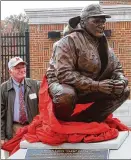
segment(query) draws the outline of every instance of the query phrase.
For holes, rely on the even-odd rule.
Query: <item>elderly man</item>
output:
[[[8,63],[8,65],[10,77],[7,81],[1,84],[1,144],[10,139],[14,136],[18,128],[26,125],[29,124],[38,113],[38,95],[40,84],[40,82],[36,80],[33,80],[29,78],[25,78],[26,76],[26,62],[22,59],[19,57],[13,57]]]
[[[82,9],[81,15],[70,19],[67,27],[65,32],[66,36],[59,40],[54,46],[52,57],[50,61],[50,65],[48,69],[46,74],[48,82],[49,88],[49,93],[53,100],[55,109],[55,114],[58,119],[66,121],[73,121],[94,122],[92,121],[100,122],[104,121],[107,117],[109,115],[115,111],[128,97],[130,92],[128,86],[128,80],[124,75],[122,67],[118,59],[110,47],[104,34],[104,30],[105,26],[106,18],[110,18],[110,15],[105,14],[100,5],[96,4],[92,4]],[[75,116],[71,116],[76,104],[83,104],[93,102],[95,103],[88,108],[79,114]]]

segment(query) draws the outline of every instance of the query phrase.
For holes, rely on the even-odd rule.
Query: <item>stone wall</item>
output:
[[[113,114],[114,117],[119,119],[121,122],[129,127],[131,127],[131,100],[128,100],[124,102]]]

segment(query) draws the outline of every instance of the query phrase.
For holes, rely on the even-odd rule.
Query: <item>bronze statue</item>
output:
[[[106,117],[112,113],[129,97],[130,91],[128,87],[128,81],[124,74],[122,67],[118,59],[109,45],[104,32],[106,18],[110,18],[110,15],[105,14],[103,10],[100,5],[96,4],[92,4],[82,9],[80,16],[74,17],[70,19],[68,24],[64,33],[65,35],[64,37],[54,44],[52,57],[51,58],[49,67],[46,74],[48,82],[50,96],[52,97],[55,107],[55,114],[58,119],[66,121],[71,121],[94,122],[92,121],[101,122],[108,118]],[[79,114],[75,116],[71,116],[76,104],[83,104],[93,102],[95,103],[87,109],[83,111]]]

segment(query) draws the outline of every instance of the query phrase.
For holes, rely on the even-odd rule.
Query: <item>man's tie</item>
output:
[[[20,115],[19,120],[21,124],[23,124],[28,121],[27,120],[25,109],[24,96],[23,92],[22,91],[22,85],[20,85],[19,92],[19,98],[20,108],[20,112],[19,117]]]

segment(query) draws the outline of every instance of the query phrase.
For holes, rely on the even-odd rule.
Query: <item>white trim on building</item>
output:
[[[68,8],[52,8],[34,9],[25,9],[26,14],[29,18],[29,24],[63,24],[67,23],[70,18],[76,16],[80,15],[81,9],[83,8],[79,7],[70,7]],[[111,15],[111,18],[109,18],[106,20],[110,22],[125,21],[131,21],[131,5],[113,5],[109,6],[103,6],[104,12]]]

